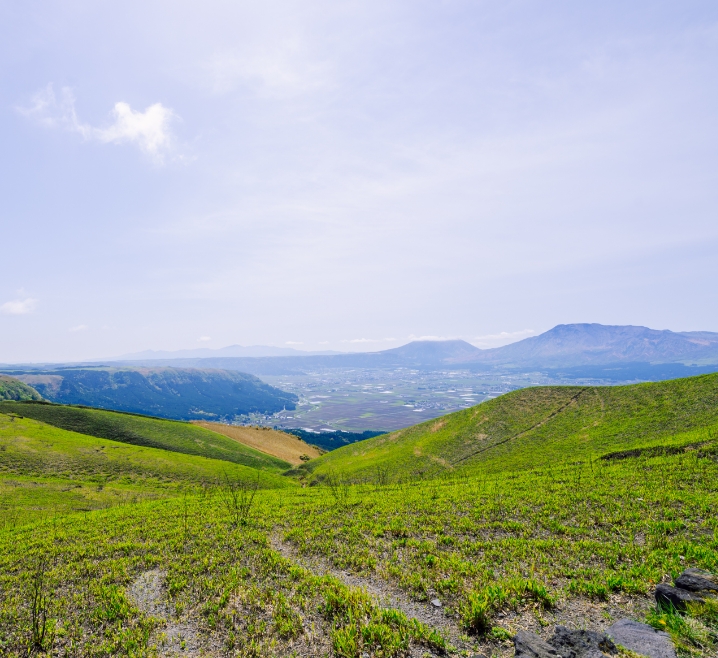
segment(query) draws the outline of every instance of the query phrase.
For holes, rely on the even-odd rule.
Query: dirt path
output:
[[[166,601],[166,594],[164,586],[165,573],[159,570],[152,570],[139,575],[127,591],[128,596],[143,613],[150,616],[167,620],[165,626],[154,633],[151,642],[156,643],[159,649],[159,656],[180,656],[194,657],[206,654],[201,651],[205,648],[200,641],[196,625],[190,620],[175,620]]]
[[[270,537],[272,547],[286,558],[318,575],[332,575],[348,586],[361,588],[367,591],[381,607],[398,609],[410,618],[414,618],[430,627],[440,631],[448,638],[451,645],[459,649],[472,650],[476,646],[461,639],[465,635],[454,618],[448,615],[442,606],[414,601],[385,581],[375,578],[369,578],[349,573],[335,568],[327,561],[315,556],[304,556],[299,554],[291,544],[282,540],[277,532]],[[418,655],[426,655],[426,650],[422,650]]]

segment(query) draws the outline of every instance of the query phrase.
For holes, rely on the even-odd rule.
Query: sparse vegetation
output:
[[[508,638],[527,622],[539,629],[580,605],[607,611],[632,600],[649,622],[672,633],[684,655],[711,656],[718,624],[712,603],[690,609],[685,616],[651,607],[649,597],[656,584],[679,574],[687,565],[718,572],[718,440],[712,432],[711,388],[701,381],[703,400],[693,388],[693,409],[703,424],[693,423],[678,407],[687,404],[685,394],[667,408],[667,394],[651,406],[644,397],[635,412],[623,413],[622,426],[604,396],[603,424],[591,425],[574,412],[561,427],[582,427],[571,435],[577,450],[556,453],[550,442],[560,432],[533,436],[537,459],[530,467],[522,467],[529,447],[504,453],[504,469],[481,459],[469,469],[441,469],[431,478],[408,478],[399,459],[397,477],[388,460],[379,465],[380,480],[356,475],[351,450],[315,474],[314,487],[254,488],[252,477],[266,478],[267,486],[288,479],[246,468],[247,478],[226,477],[223,484],[172,489],[169,499],[144,501],[81,514],[64,514],[0,531],[0,645],[4,656],[24,656],[33,642],[38,655],[163,655],[172,642],[188,651],[242,656],[314,655],[398,657],[416,653],[501,652]],[[28,586],[41,556],[47,561],[43,585],[48,606],[45,638],[38,648]],[[21,458],[39,474],[50,474],[38,459],[43,432],[60,432],[26,419],[6,422],[10,438],[39,432]],[[512,419],[508,403],[503,407],[505,435],[513,436],[530,415],[534,426],[553,403],[532,411],[521,403]],[[441,609],[427,622],[407,613],[402,603],[386,604],[377,592]],[[152,606],[133,594],[137,580],[147,573],[161,573]],[[103,440],[72,436],[84,455]],[[600,450],[622,454],[602,460]],[[671,446],[671,450],[642,450],[655,445]],[[9,459],[0,451],[0,463],[21,463]],[[371,583],[371,591],[350,584]],[[185,455],[166,453],[180,459],[199,460]],[[117,444],[123,449],[152,450]],[[564,457],[544,462],[553,453]]]

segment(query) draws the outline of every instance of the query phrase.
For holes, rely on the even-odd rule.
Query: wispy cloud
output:
[[[11,315],[23,315],[32,313],[35,309],[37,305],[37,300],[32,298],[27,298],[23,300],[14,300],[3,303],[0,307],[0,313]]]
[[[102,143],[130,143],[135,145],[157,163],[162,163],[165,157],[172,149],[174,140],[170,125],[177,116],[173,111],[159,103],[151,104],[144,112],[133,110],[127,102],[116,102],[111,112],[113,123],[103,128],[84,123],[79,120],[75,107],[75,99],[71,89],[67,87],[62,88],[59,97],[55,94],[53,86],[49,84],[45,89],[41,90],[34,95],[31,106],[17,108],[20,113],[36,120],[49,128],[62,128],[81,135],[85,140],[93,140]]]
[[[374,343],[391,342],[397,339],[393,338],[373,339],[367,338],[358,338],[354,339],[345,339],[340,342],[345,343]]]
[[[505,344],[513,342],[532,335],[536,333],[533,329],[525,329],[520,331],[508,332],[504,331],[499,333],[480,336],[475,337],[473,342],[480,346],[496,346],[500,344]]]
[[[286,341],[286,343],[284,344],[291,345],[303,345],[304,343],[300,341]]]
[[[198,342],[207,342],[212,340],[211,337],[207,336],[202,336],[197,339]]]
[[[68,331],[75,333],[76,332],[81,332],[85,331],[89,329],[88,325],[84,324],[80,324],[72,327],[70,327]]]
[[[408,336],[408,340],[413,341],[434,341],[453,340],[457,339],[455,337],[447,336],[437,336],[431,335],[417,336],[412,334]]]

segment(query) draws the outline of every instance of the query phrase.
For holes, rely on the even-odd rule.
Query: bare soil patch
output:
[[[193,421],[193,423],[206,429],[216,432],[254,449],[279,458],[295,466],[306,461],[301,459],[302,455],[312,458],[319,457],[322,453],[317,449],[301,440],[297,437],[287,433],[269,429],[262,429],[202,421]]]

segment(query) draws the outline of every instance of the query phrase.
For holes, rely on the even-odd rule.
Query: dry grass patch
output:
[[[228,437],[240,443],[265,453],[279,458],[295,466],[304,462],[302,456],[313,458],[319,457],[322,453],[316,448],[311,446],[295,436],[284,432],[268,429],[230,425],[219,423],[200,421],[192,421],[197,425]]]

